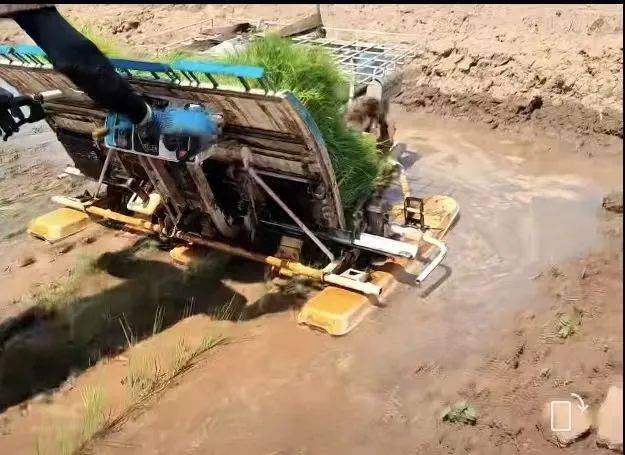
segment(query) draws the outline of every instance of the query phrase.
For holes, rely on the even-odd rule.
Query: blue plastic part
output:
[[[35,45],[23,44],[13,46],[13,50],[17,53],[42,57],[46,57],[45,51],[39,47]]]
[[[255,66],[237,65],[231,65],[213,62],[203,62],[188,60],[180,60],[171,64],[172,69],[181,71],[228,75],[238,77],[256,79],[262,78],[264,74],[264,68]]]
[[[167,108],[163,109],[153,109],[153,120],[157,128],[158,134],[163,134],[206,137],[211,138],[216,136],[218,127],[208,111],[204,109]],[[134,130],[134,126],[130,119],[124,115],[116,113],[109,113],[106,118],[105,125],[108,131],[105,137],[105,145],[108,147],[118,147],[128,149],[131,145],[122,146],[117,143],[118,136],[124,137],[130,139]]]
[[[190,73],[196,72],[217,75],[225,75],[248,79],[262,79],[265,73],[264,68],[256,66],[222,64],[217,62],[205,62],[190,60],[181,60],[169,65],[164,63],[122,59],[110,59],[113,66],[117,69],[128,73],[131,71],[141,71],[153,73],[165,73],[171,78],[176,74],[171,70],[184,71]],[[14,46],[0,45],[0,55],[9,55],[14,52],[25,56],[42,57],[46,57],[45,52],[39,47],[35,45],[25,44]]]
[[[209,113],[202,109],[167,108],[162,110],[154,109],[154,120],[161,134],[176,134],[211,137],[217,134],[217,126],[214,120],[209,115]]]
[[[155,62],[150,62],[134,60],[118,59],[110,59],[113,66],[118,69],[127,70],[143,71],[152,72],[160,72],[165,73],[170,71],[170,66],[166,64]]]
[[[124,130],[132,133],[133,124],[128,117],[117,113],[111,113],[107,115],[105,122],[105,126],[108,131],[105,137],[105,146],[110,147],[114,147],[118,146],[115,139],[116,131],[120,131]]]

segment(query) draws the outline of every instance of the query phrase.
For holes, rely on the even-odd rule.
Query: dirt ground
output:
[[[603,143],[613,137],[622,138],[623,65],[622,52],[623,11],[620,5],[481,5],[321,5],[321,15],[330,37],[384,41],[401,41],[414,44],[418,56],[406,71],[398,102],[415,109],[483,122],[493,128],[517,129],[529,125],[543,134],[576,136],[575,148],[596,152],[596,142]],[[184,41],[202,36],[202,31],[216,25],[246,21],[256,24],[260,21],[282,24],[314,11],[314,5],[194,5],[63,5],[59,9],[77,24],[88,24],[91,29],[124,46],[149,53],[159,50],[171,50]],[[0,31],[3,41],[14,42],[28,40],[16,25],[6,21]],[[590,145],[587,133],[595,133]],[[382,31],[396,35],[379,35]]]
[[[321,5],[326,25],[401,33],[420,48],[420,59],[409,68],[393,109],[397,140],[408,147],[401,157],[415,195],[448,194],[459,200],[462,215],[448,236],[449,254],[443,266],[419,288],[403,284],[352,333],[337,339],[296,325],[295,316],[302,299],[290,292],[268,294],[260,267],[212,254],[200,270],[186,270],[172,265],[165,250],[133,233],[96,225],[61,243],[48,247],[24,234],[27,219],[52,208],[48,195],[82,190],[80,184],[56,177],[69,161],[47,127],[27,129],[0,148],[0,453],[64,453],[85,426],[85,390],[103,390],[107,416],[125,416],[80,450],[102,453],[404,454],[488,454],[611,453],[597,444],[596,427],[566,448],[559,448],[543,412],[546,403],[578,393],[595,416],[611,385],[623,383],[622,215],[601,209],[603,195],[622,186],[622,6],[385,5]],[[166,32],[194,21],[267,20],[285,22],[313,8],[300,5],[67,5],[60,11],[131,45],[153,49],[197,35],[198,27]],[[141,406],[132,410],[136,366],[180,358],[177,345],[197,354]],[[476,410],[476,425],[442,422],[445,407],[464,400]],[[0,26],[5,41],[22,41],[21,32],[5,21]],[[136,33],[116,32],[127,21],[139,21]],[[228,340],[203,350],[205,337]]]

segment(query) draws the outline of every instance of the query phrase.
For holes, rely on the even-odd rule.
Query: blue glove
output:
[[[155,125],[161,134],[174,135],[186,135],[200,137],[216,137],[218,130],[218,126],[210,114],[201,109],[166,108],[164,109],[154,109],[152,119]]]

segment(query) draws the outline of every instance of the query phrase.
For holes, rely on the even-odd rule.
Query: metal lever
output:
[[[247,148],[243,148],[241,153],[243,161],[244,167],[257,184],[263,188],[267,193],[291,218],[300,228],[322,251],[330,260],[331,262],[335,260],[333,253],[325,246],[313,232],[309,230],[307,226],[298,218],[279,197],[264,181],[249,164],[251,152]]]

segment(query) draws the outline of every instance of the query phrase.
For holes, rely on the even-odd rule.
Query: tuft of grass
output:
[[[571,336],[577,332],[578,328],[581,324],[581,319],[579,315],[572,316],[568,314],[560,314],[557,319],[556,324],[557,335],[561,338],[565,339]]]
[[[183,310],[181,319],[185,319],[193,315],[194,313],[195,299],[192,295],[185,304]]]
[[[238,320],[240,311],[239,305],[237,299],[237,295],[233,294],[228,302],[228,303],[218,306],[214,312],[212,312],[212,317],[217,320]]]
[[[219,336],[207,336],[203,337],[200,346],[201,352],[205,352],[225,343],[227,341],[223,336],[217,335]]]
[[[73,270],[70,271],[69,275],[63,284],[57,285],[51,289],[44,291],[33,296],[33,302],[35,306],[47,312],[55,311],[67,306],[74,301],[76,292],[80,287],[83,279],[98,272],[95,258],[88,256],[79,257]]]
[[[189,358],[194,353],[191,347],[184,338],[180,338],[176,344],[173,361],[173,372],[181,371],[188,362]]]
[[[55,437],[52,442],[44,442],[38,438],[36,442],[35,451],[37,455],[49,454],[72,455],[79,454],[90,440],[101,428],[107,424],[109,417],[105,411],[106,403],[102,387],[89,387],[82,391],[82,397],[84,409],[84,413],[79,429],[75,430],[57,429]]]
[[[125,338],[127,343],[128,349],[137,343],[137,338],[133,331],[131,326],[126,317],[123,313],[122,316],[118,319]]]
[[[155,335],[161,331],[162,329],[164,318],[164,308],[162,305],[158,305],[155,314],[152,331],[152,335]]]
[[[151,356],[143,356],[131,357],[129,364],[129,371],[123,382],[128,388],[131,396],[137,404],[144,402],[166,388],[176,378],[191,368],[202,354],[226,342],[228,340],[221,336],[205,336],[197,346],[192,346],[183,338],[178,338],[173,352],[156,354]]]
[[[105,406],[105,401],[102,388],[98,387],[90,387],[83,391],[82,396],[85,412],[82,424],[81,435],[81,439],[84,441],[90,439],[95,432],[99,429],[101,425],[106,419],[104,408]]]
[[[441,417],[444,422],[457,423],[461,423],[467,425],[475,425],[477,421],[477,414],[474,408],[465,401],[455,403],[453,406],[448,406],[443,412]]]
[[[160,359],[156,356],[151,357],[147,356],[132,356],[129,362],[129,371],[123,383],[128,387],[130,394],[133,399],[140,399],[147,394],[154,390],[164,374]]]
[[[98,387],[87,388],[81,393],[85,411],[79,429],[75,431],[57,430],[55,442],[45,444],[39,437],[35,442],[35,451],[38,455],[49,454],[75,455],[89,452],[91,441],[104,437],[111,432],[119,429],[130,417],[138,414],[149,405],[150,400],[167,389],[181,375],[193,367],[204,353],[227,342],[227,338],[220,335],[204,336],[196,346],[190,346],[184,338],[179,338],[172,353],[165,359],[161,358],[165,355],[160,351],[153,356],[143,355],[130,356],[127,376],[123,379],[123,383],[128,389],[132,400],[130,405],[116,416],[112,416],[105,411],[106,404],[102,388]]]

